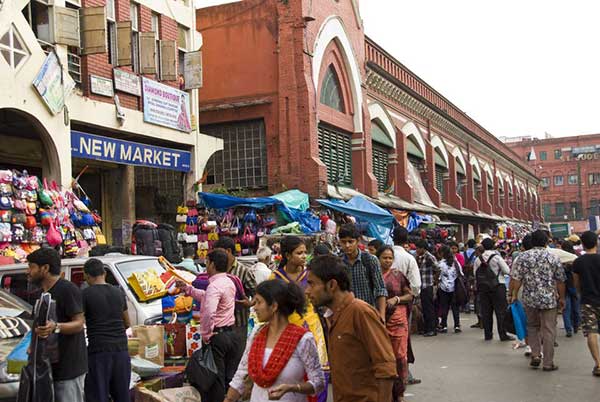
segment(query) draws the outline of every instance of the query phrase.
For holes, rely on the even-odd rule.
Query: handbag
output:
[[[218,241],[219,239],[219,234],[215,231],[208,233],[207,238],[208,241]]]
[[[189,243],[197,243],[198,241],[198,236],[195,234],[188,234],[186,237],[186,242]]]
[[[240,240],[240,243],[248,248],[252,247],[255,245],[256,241],[256,236],[251,230],[249,226],[246,226],[246,227],[242,236]]]
[[[185,369],[185,374],[191,385],[192,385],[201,392],[205,393],[209,391],[217,379],[218,377],[218,369],[215,362],[211,343],[203,345],[201,349],[195,351],[192,355]]]
[[[41,182],[38,183],[38,198],[42,206],[47,207],[51,207],[54,203],[50,195],[50,193],[48,189],[47,181],[48,180],[44,179],[43,186]]]
[[[187,219],[187,215],[179,214],[176,217],[176,222],[179,223],[186,223]]]

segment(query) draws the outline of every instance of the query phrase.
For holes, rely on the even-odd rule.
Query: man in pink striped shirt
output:
[[[209,284],[206,290],[197,289],[178,281],[178,287],[183,288],[186,295],[191,296],[201,304],[200,311],[201,316],[200,323],[200,330],[204,343],[211,345],[216,365],[220,374],[208,393],[202,393],[202,401],[223,401],[229,384],[235,373],[243,352],[240,347],[241,343],[233,329],[235,322],[234,312],[235,308],[235,297],[236,289],[232,280],[227,276],[228,258],[227,254],[220,250],[215,250],[208,255],[207,272],[209,276]]]

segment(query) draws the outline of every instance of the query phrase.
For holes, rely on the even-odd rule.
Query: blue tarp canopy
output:
[[[393,215],[388,211],[360,196],[356,196],[346,202],[339,200],[316,200],[322,205],[332,209],[355,217],[359,223],[363,223],[368,225],[368,235],[379,239],[385,242],[389,241],[391,232],[395,219]]]
[[[299,222],[300,226],[304,233],[312,233],[320,231],[320,219],[308,211],[291,207],[285,204],[286,202],[274,197],[260,197],[242,198],[219,194],[200,192],[198,195],[203,204],[209,208],[220,209],[228,209],[238,207],[245,207],[257,209],[261,209],[274,205],[283,216],[287,222]],[[297,190],[293,193],[288,192],[275,195],[282,198],[298,200],[303,193]],[[306,206],[304,202],[290,203],[302,207]],[[308,209],[308,204],[305,208]]]

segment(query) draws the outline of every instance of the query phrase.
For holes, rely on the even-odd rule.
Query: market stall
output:
[[[89,199],[77,184],[75,190],[60,188],[56,182],[28,174],[27,171],[0,170],[0,254],[3,258],[4,263],[25,262],[28,254],[43,246],[55,247],[60,250],[62,257],[85,256],[92,247],[107,243],[100,228],[101,218],[97,212],[93,210]]]

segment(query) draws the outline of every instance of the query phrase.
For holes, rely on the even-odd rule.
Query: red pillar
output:
[[[409,202],[413,203],[413,192],[411,187],[407,180],[408,172],[407,164],[409,163],[406,156],[407,148],[405,135],[398,129],[396,129],[396,159],[397,163],[395,164],[394,173],[395,171],[394,191],[395,195]]]
[[[448,170],[449,178],[444,183],[446,191],[448,204],[457,209],[462,209],[462,199],[458,193],[457,190],[458,185],[457,180],[456,163],[455,158],[449,156]]]

